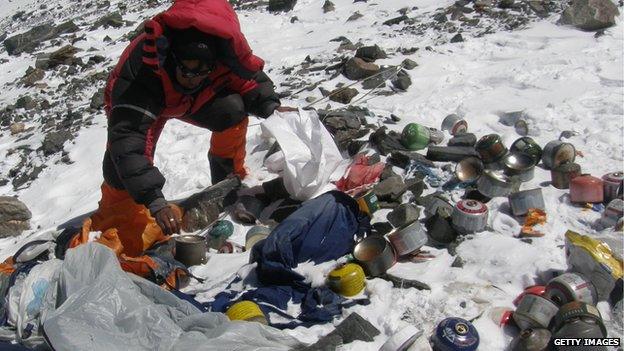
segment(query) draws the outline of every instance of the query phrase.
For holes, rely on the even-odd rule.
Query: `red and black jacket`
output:
[[[225,130],[239,123],[250,113],[265,118],[266,104],[280,104],[272,82],[262,70],[264,62],[253,54],[242,33],[235,13],[226,0],[178,0],[167,10],[145,23],[145,33],[134,39],[122,54],[119,62],[109,76],[105,92],[105,107],[108,118],[108,142],[103,164],[104,180],[117,189],[126,189],[136,202],[148,206],[155,201],[164,198],[161,190],[166,180],[153,164],[156,143],[167,120],[174,118],[217,132]],[[191,27],[217,38],[218,64],[199,89],[192,93],[184,93],[176,84],[173,74],[174,70],[168,50],[168,29],[186,29]]]

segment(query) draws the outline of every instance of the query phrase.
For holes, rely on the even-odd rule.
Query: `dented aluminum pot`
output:
[[[468,127],[467,122],[456,114],[451,114],[446,116],[442,122],[441,130],[448,130],[450,134],[454,136],[461,134],[466,133]]]
[[[527,294],[522,299],[513,315],[513,319],[520,328],[522,330],[530,328],[541,328],[548,329],[552,320],[560,308],[555,303],[543,297],[535,295]]]
[[[460,181],[465,182],[474,182],[480,177],[484,170],[484,166],[482,161],[476,157],[467,157],[462,160],[456,165],[455,170],[455,175]]]
[[[197,235],[182,235],[174,237],[176,246],[175,257],[177,261],[182,263],[187,267],[206,263],[207,259],[206,255],[208,248],[205,237]]]
[[[581,275],[581,274],[569,272],[554,278],[547,284],[546,288],[545,297],[549,299],[559,306],[562,306],[573,301],[579,301],[594,305],[598,302],[597,293],[595,288],[592,283]]]
[[[454,227],[458,233],[463,234],[475,233],[483,231],[487,225],[488,215],[489,211],[487,206],[479,201],[475,200],[466,200],[460,200],[455,206],[452,215],[452,222]]]
[[[419,249],[428,242],[428,238],[420,223],[417,220],[411,223],[397,229],[386,235],[392,245],[397,256],[400,257],[411,253]]]
[[[568,189],[570,180],[581,175],[581,169],[580,165],[572,162],[568,162],[559,165],[551,170],[551,182],[554,187],[558,189]]]
[[[542,159],[544,166],[548,169],[552,169],[564,163],[570,162],[574,162],[576,155],[576,151],[575,146],[569,143],[557,140],[553,140],[546,144],[543,150]]]
[[[502,141],[500,135],[496,134],[490,134],[484,136],[478,140],[475,146],[476,151],[478,152],[484,164],[496,163],[509,151]]]
[[[532,180],[534,176],[534,166],[532,156],[518,152],[512,153],[511,152],[504,156],[502,162],[504,166],[504,173],[508,176],[517,178],[520,182],[526,182]]]
[[[526,215],[531,208],[535,208],[545,210],[545,205],[543,197],[541,188],[532,189],[521,191],[510,194],[508,198],[512,212],[514,216],[522,216]]]
[[[542,149],[537,142],[533,139],[529,137],[521,137],[512,143],[509,151],[513,153],[521,153],[529,155],[532,158],[534,166],[538,164],[542,157]]]
[[[524,330],[517,336],[513,339],[508,350],[513,351],[546,351],[550,349],[549,346],[550,344],[551,334],[550,330],[539,328],[534,329],[530,328]]]
[[[379,236],[368,236],[355,245],[353,256],[357,262],[364,270],[367,276],[374,277],[381,275],[394,265],[396,261],[396,257],[391,244],[383,237]]]
[[[624,186],[624,172],[613,172],[606,174],[602,177],[604,188],[604,201],[607,202],[617,198],[622,198],[622,193]]]
[[[480,193],[490,198],[502,196],[508,196],[512,192],[514,185],[511,179],[502,173],[490,170],[485,170],[482,174],[477,181],[477,187]]]

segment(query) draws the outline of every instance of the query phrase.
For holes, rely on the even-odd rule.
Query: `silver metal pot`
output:
[[[456,165],[455,170],[455,174],[458,179],[463,182],[473,182],[477,180],[484,171],[484,167],[483,163],[479,158],[475,157],[467,157],[462,160]]]
[[[538,295],[527,294],[522,299],[513,315],[513,319],[520,328],[522,330],[529,328],[541,328],[548,329],[551,321],[557,313],[559,309],[559,307],[551,301]]]
[[[395,264],[396,260],[395,254],[391,245],[384,237],[378,236],[368,236],[359,242],[355,247],[353,253],[354,258],[362,267],[367,275],[368,276],[375,277],[383,274],[384,273]]]
[[[476,200],[466,199],[458,202],[454,208],[452,215],[452,221],[453,225],[458,232],[462,234],[466,234],[480,232],[484,230],[487,224],[488,215],[489,211],[486,205]]]
[[[426,244],[428,239],[426,234],[421,225],[417,220],[412,223],[396,229],[387,235],[387,237],[393,247],[396,254],[399,257],[409,254],[419,249]]]
[[[546,144],[543,150],[542,156],[542,160],[547,169],[552,169],[564,163],[570,162],[574,162],[576,155],[576,151],[575,146],[569,143],[557,140],[553,140]]]
[[[592,283],[581,275],[576,273],[565,273],[551,280],[546,287],[545,297],[556,303],[557,305],[561,306],[573,301],[579,301],[594,305],[598,302],[596,290]]]
[[[490,170],[485,170],[482,174],[477,181],[477,187],[480,193],[490,198],[502,196],[508,196],[512,192],[513,186],[512,181],[505,175],[501,173]]]
[[[527,214],[530,208],[535,208],[545,210],[545,205],[541,188],[532,189],[516,192],[509,195],[508,199],[514,216],[522,216]]]
[[[198,235],[182,235],[174,237],[176,245],[175,259],[188,267],[195,265],[203,264],[207,262],[206,254],[208,249],[206,238]]]
[[[534,168],[533,159],[530,155],[521,153],[509,153],[503,158],[504,172],[507,176],[514,177],[522,182],[526,182],[531,180],[534,176]]]

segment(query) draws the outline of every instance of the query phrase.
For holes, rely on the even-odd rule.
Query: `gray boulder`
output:
[[[291,11],[294,7],[296,4],[297,0],[269,0],[268,11],[273,12],[287,11]]]
[[[61,131],[52,132],[48,133],[45,137],[42,144],[42,150],[45,155],[50,155],[63,150],[63,146],[66,141],[72,138],[72,134],[66,130],[59,130]]]
[[[25,204],[20,201],[16,198],[8,196],[0,196],[0,238],[19,235],[21,232],[30,228],[29,220],[31,219],[32,214]]]
[[[574,0],[571,6],[564,11],[559,21],[559,24],[567,25],[571,25],[582,30],[589,31],[595,31],[613,26],[615,23],[615,17],[619,15],[619,11],[616,5],[611,0]]]
[[[346,104],[350,103],[353,98],[359,93],[357,89],[351,88],[340,88],[335,90],[334,90],[331,94],[329,98],[332,102],[333,101],[341,103]]]
[[[383,49],[377,45],[371,46],[365,46],[357,49],[355,56],[364,60],[370,62],[380,59],[387,58],[387,55]]]
[[[4,45],[9,55],[18,55],[24,52],[32,53],[37,48],[41,42],[54,38],[61,34],[70,33],[78,31],[80,29],[71,21],[69,21],[56,26],[48,24],[37,26],[24,33],[16,35],[4,40]]]
[[[357,80],[371,76],[379,72],[380,68],[378,65],[371,63],[365,61],[357,57],[355,57],[348,60],[345,64],[343,70],[343,74],[349,79],[353,80]]]

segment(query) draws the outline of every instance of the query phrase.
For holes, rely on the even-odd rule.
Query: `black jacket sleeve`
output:
[[[266,118],[270,116],[276,108],[280,106],[280,102],[279,97],[275,90],[274,84],[268,76],[262,70],[253,77],[258,86],[243,95],[243,99],[246,111],[262,118]]]

